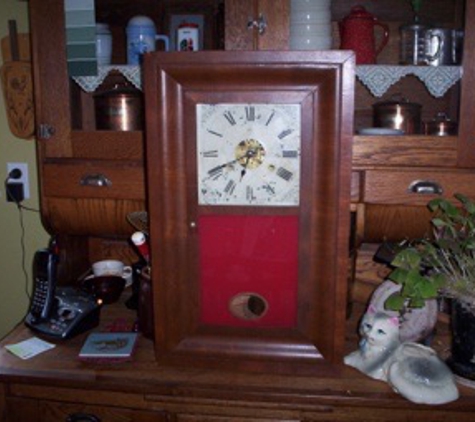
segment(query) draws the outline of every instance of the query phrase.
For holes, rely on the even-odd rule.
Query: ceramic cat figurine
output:
[[[453,374],[444,362],[439,358],[434,350],[429,347],[413,342],[399,342],[399,323],[398,318],[376,311],[371,305],[363,317],[359,329],[362,339],[359,345],[359,349],[346,356],[344,360],[347,365],[354,367],[370,377],[388,382],[396,392],[416,403],[441,404],[456,400],[458,396],[458,390],[455,383]]]

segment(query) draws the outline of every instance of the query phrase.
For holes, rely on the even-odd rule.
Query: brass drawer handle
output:
[[[92,175],[87,175],[82,177],[80,181],[80,185],[84,186],[99,187],[108,187],[112,185],[112,184],[111,180],[106,177],[105,175],[101,174],[93,174],[95,175],[90,174]]]
[[[434,194],[441,195],[443,192],[443,188],[436,182],[425,180],[416,180],[411,183],[408,188],[408,192],[418,194]]]

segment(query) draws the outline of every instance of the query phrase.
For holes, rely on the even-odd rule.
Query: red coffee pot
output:
[[[389,38],[389,27],[378,20],[362,6],[354,6],[349,15],[339,22],[340,37],[341,41],[340,45],[340,49],[354,50],[356,57],[356,64],[376,64],[376,58],[386,45]],[[384,31],[382,40],[378,48],[375,48],[375,27],[378,26]]]

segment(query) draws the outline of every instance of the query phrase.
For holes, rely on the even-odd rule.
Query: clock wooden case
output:
[[[195,53],[151,53],[145,56],[144,75],[147,130],[146,140],[148,205],[150,230],[156,358],[170,362],[227,361],[338,362],[342,359],[347,288],[351,154],[354,78],[354,58],[351,52],[245,52],[210,51]]]

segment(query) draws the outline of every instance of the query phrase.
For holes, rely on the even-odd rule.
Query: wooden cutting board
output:
[[[18,56],[18,60],[23,61],[31,61],[30,44],[30,34],[26,33],[17,33]],[[10,36],[5,36],[0,40],[0,44],[3,63],[13,61]]]
[[[35,126],[33,96],[33,89],[31,63],[25,60],[20,60],[20,53],[16,29],[16,21],[10,19],[9,24],[9,42],[10,46],[9,51],[5,48],[5,52],[2,43],[2,55],[4,59],[10,57],[11,61],[5,61],[0,70],[4,98],[9,127],[12,133],[17,137],[25,139],[31,139],[35,132]]]

